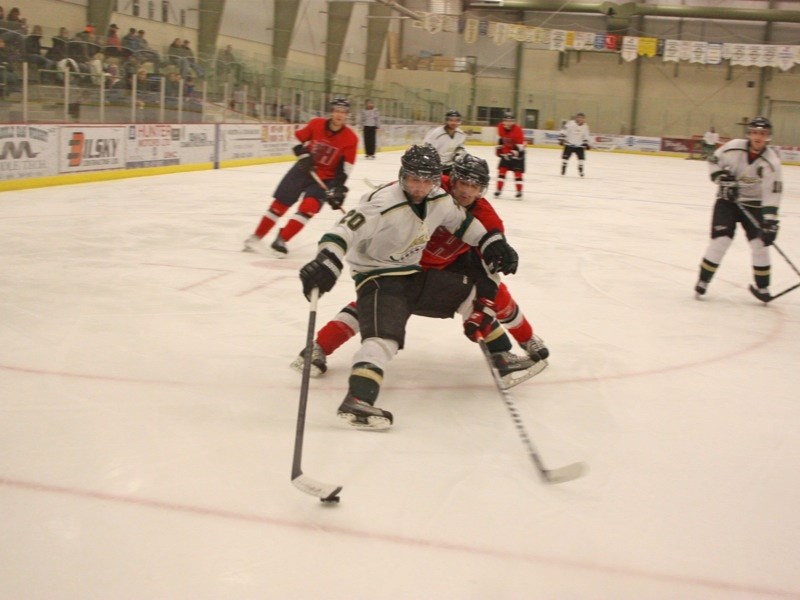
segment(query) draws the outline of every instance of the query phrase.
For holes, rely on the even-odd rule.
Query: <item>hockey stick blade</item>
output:
[[[587,472],[587,467],[585,463],[577,462],[555,469],[545,469],[542,473],[543,480],[548,483],[555,484],[571,481],[581,477]]]
[[[318,497],[322,502],[331,503],[340,501],[339,494],[342,490],[342,486],[335,486],[319,482],[301,473],[292,479],[292,484],[301,491],[310,495]]]

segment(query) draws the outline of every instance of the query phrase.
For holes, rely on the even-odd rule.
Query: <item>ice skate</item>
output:
[[[521,199],[523,195],[522,191],[517,191],[515,195],[516,200],[517,199]]]
[[[359,429],[379,431],[388,429],[393,423],[393,417],[390,412],[375,407],[367,402],[354,397],[349,392],[337,410],[337,416],[345,421],[352,427]]]
[[[244,242],[243,252],[260,253],[264,253],[265,249],[264,245],[262,243],[261,238],[255,235],[250,235]]]
[[[504,389],[508,389],[517,385],[537,375],[548,366],[547,360],[542,360],[535,362],[528,357],[521,357],[507,351],[501,352],[492,353],[492,361],[499,374],[502,385]]]
[[[541,338],[533,334],[532,338],[522,345],[528,355],[534,363],[549,358],[549,350]]]
[[[273,255],[279,258],[284,258],[288,255],[288,250],[286,246],[286,242],[278,235],[271,245],[270,247],[272,251]]]
[[[500,190],[496,190],[494,193],[494,197],[497,198],[499,198],[501,194],[501,192]]]
[[[698,280],[694,289],[696,299],[700,299],[707,292],[708,282],[700,280]]]
[[[312,377],[318,377],[324,374],[327,370],[327,365],[326,356],[319,344],[315,342],[312,349],[310,375]],[[302,374],[306,351],[305,347],[299,354],[299,355],[289,366]]]
[[[768,288],[758,288],[754,285],[751,284],[749,287],[750,292],[759,300],[765,304],[770,302],[772,298],[771,294]]]

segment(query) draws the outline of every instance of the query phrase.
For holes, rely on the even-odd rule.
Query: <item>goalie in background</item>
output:
[[[708,160],[713,154],[719,145],[719,135],[716,131],[714,126],[711,126],[708,131],[704,134],[702,142],[703,143],[702,152],[702,160]]]
[[[767,145],[772,133],[772,126],[769,120],[763,117],[755,117],[748,124],[747,139],[732,139],[717,149],[709,159],[711,180],[718,184],[710,231],[711,239],[701,263],[699,277],[695,287],[696,297],[704,295],[735,235],[737,222],[742,225],[751,249],[754,280],[753,294],[765,303],[771,298],[769,290],[771,270],[769,247],[776,239],[779,224],[778,215],[782,191],[782,169],[778,153]],[[756,226],[742,211],[747,211],[761,227]]]
[[[496,149],[496,154],[500,159],[498,170],[497,186],[494,196],[499,198],[503,189],[507,173],[511,171],[514,175],[516,190],[515,198],[522,198],[523,180],[525,169],[525,142],[523,130],[515,121],[515,117],[512,111],[506,111],[502,122],[498,124],[498,141]]]
[[[326,201],[335,211],[341,208],[348,190],[345,183],[354,166],[358,143],[358,135],[346,123],[351,105],[345,98],[334,98],[330,103],[330,118],[312,118],[306,125],[294,133],[299,142],[293,150],[298,159],[280,182],[274,193],[274,199],[252,235],[245,240],[243,252],[267,252],[262,240],[292,206],[300,202],[297,211],[279,232],[270,247],[275,257],[284,258],[288,252],[286,245],[321,209]]]
[[[580,112],[575,115],[574,119],[567,122],[562,128],[559,143],[563,147],[562,158],[561,175],[565,175],[569,159],[573,153],[577,156],[579,176],[584,177],[585,150],[590,149],[589,138],[590,134],[588,124],[586,123],[584,113]]]

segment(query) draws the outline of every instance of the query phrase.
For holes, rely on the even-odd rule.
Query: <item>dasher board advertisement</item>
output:
[[[87,126],[65,127],[61,129],[59,149],[59,172],[64,173],[119,169],[125,168],[125,127]]]

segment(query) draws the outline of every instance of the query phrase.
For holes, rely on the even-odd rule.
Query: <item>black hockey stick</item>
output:
[[[329,191],[329,188],[316,172],[313,168],[309,173],[312,177],[317,183],[325,192]],[[337,209],[343,213],[347,212],[341,206]]]
[[[301,386],[292,469],[291,478],[293,485],[303,492],[318,497],[323,502],[339,502],[340,499],[338,495],[342,487],[327,484],[314,480],[303,474],[301,466],[307,402],[308,397],[311,365],[314,339],[317,305],[320,291],[316,288],[312,288],[310,296],[310,307],[308,328],[301,381]]]
[[[555,469],[547,469],[544,465],[542,460],[525,428],[523,421],[510,394],[502,385],[501,379],[492,359],[488,346],[482,337],[478,337],[478,342],[492,374],[496,386],[510,414],[519,435],[543,482],[551,484],[567,482],[581,477],[586,471],[586,465],[581,462],[574,463]]]
[[[749,287],[750,291],[760,300],[767,302],[770,302],[783,295],[800,287],[800,282],[774,295],[765,300],[763,298],[757,290],[752,284]],[[761,229],[761,225],[753,215],[737,200],[735,203],[739,209],[753,225],[759,229]],[[773,242],[771,245],[784,259],[796,274],[800,277],[800,271],[793,263],[777,244]]]

